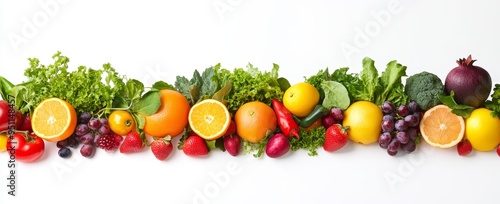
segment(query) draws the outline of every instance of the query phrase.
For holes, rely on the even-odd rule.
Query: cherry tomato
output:
[[[9,129],[9,116],[9,108],[10,110],[9,104],[8,102],[4,100],[0,100],[0,132],[4,131]],[[15,110],[14,121],[15,121],[14,126],[15,124],[14,129],[18,129],[23,121],[23,114],[20,113],[22,112],[16,111]]]
[[[120,110],[116,110],[111,113],[108,119],[109,126],[111,130],[115,133],[119,135],[126,135],[130,132],[135,128],[135,122],[131,114],[127,111]]]
[[[7,142],[7,150],[11,156],[13,153],[16,161],[26,162],[27,163],[36,161],[41,158],[44,153],[45,148],[45,144],[42,138],[39,137],[32,133],[27,136],[18,132],[13,134],[13,138],[9,138]]]

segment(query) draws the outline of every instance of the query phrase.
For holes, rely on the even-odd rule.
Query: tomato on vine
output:
[[[110,129],[115,133],[121,135],[126,135],[130,132],[135,129],[135,124],[136,126],[134,119],[131,114],[127,111],[123,110],[114,110],[109,116],[108,121]]]

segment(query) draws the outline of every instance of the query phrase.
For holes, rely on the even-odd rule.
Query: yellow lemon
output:
[[[371,102],[367,101],[357,101],[352,104],[345,110],[344,115],[343,126],[348,128],[348,134],[350,139],[355,142],[367,145],[378,141],[379,136],[381,133],[381,125],[383,114],[380,108],[375,104]]]
[[[8,136],[4,133],[0,133],[0,152],[2,152],[6,151],[7,147]]]
[[[319,101],[320,95],[317,89],[312,85],[306,82],[302,82],[295,84],[287,89],[284,94],[283,99],[283,103],[286,108],[294,115],[298,117],[305,117],[310,114]]]
[[[465,120],[465,136],[470,142],[473,148],[479,151],[490,151],[496,148],[500,143],[500,118],[496,117],[489,116],[492,111],[485,108],[478,108],[471,113],[470,117]]]

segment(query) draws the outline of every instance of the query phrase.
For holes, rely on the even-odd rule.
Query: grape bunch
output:
[[[334,107],[330,109],[330,114],[327,115],[322,117],[322,124],[325,128],[326,129],[331,126],[335,124],[342,124],[342,122],[344,118],[344,113],[342,109],[337,107]]]
[[[397,108],[390,102],[387,101],[382,103],[381,108],[384,114],[381,125],[382,131],[378,141],[381,148],[386,149],[389,155],[394,156],[398,153],[399,149],[402,149],[408,153],[414,152],[420,141],[420,135],[419,124],[422,117],[422,113],[416,101],[412,101],[407,105],[401,105]]]
[[[103,149],[107,151],[111,151],[116,150],[119,146],[123,138],[110,130],[107,118],[98,118],[92,117],[90,113],[84,112],[79,115],[78,122],[73,135],[69,138],[65,140],[72,139],[76,142],[75,149],[81,142],[80,154],[84,157],[89,158],[93,156],[97,148]],[[59,156],[66,158],[70,156],[71,152],[65,144],[64,140],[59,142],[58,142],[57,146],[60,148],[59,152]]]

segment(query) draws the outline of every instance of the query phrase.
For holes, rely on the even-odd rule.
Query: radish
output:
[[[290,143],[288,139],[285,135],[281,133],[277,133],[270,138],[266,145],[266,155],[272,158],[277,158],[282,156],[286,154],[290,149]]]
[[[235,156],[237,156],[239,153],[241,141],[239,136],[235,134],[231,134],[233,135],[228,135],[224,136],[223,143],[224,147],[230,155]]]

